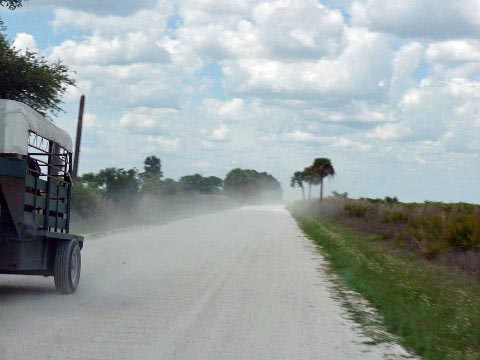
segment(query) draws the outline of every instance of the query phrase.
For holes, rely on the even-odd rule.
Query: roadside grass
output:
[[[413,253],[375,236],[365,236],[343,225],[321,217],[311,217],[294,209],[290,209],[306,235],[321,247],[333,270],[338,274],[345,286],[361,294],[379,313],[384,320],[386,329],[399,338],[401,344],[426,359],[480,359],[480,285],[477,280],[428,261]]]

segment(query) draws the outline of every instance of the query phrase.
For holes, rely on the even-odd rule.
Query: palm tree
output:
[[[298,186],[300,189],[301,187],[303,200],[305,203],[305,199],[304,182],[305,181],[303,172],[299,171],[295,172],[291,179],[291,187],[293,187]]]
[[[314,161],[312,166],[310,167],[315,177],[319,178],[320,188],[320,201],[323,201],[323,182],[324,178],[328,177],[332,177],[335,175],[335,171],[330,159],[326,158],[316,158]]]
[[[311,167],[306,167],[302,173],[304,180],[309,186],[308,198],[310,201],[311,197],[311,191],[312,185],[315,185],[319,183],[318,180],[318,178],[315,173],[312,167],[310,166]]]

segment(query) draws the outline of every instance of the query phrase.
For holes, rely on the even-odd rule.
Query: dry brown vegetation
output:
[[[398,245],[420,254],[424,257],[475,275],[480,276],[480,206],[466,203],[400,203],[394,198],[389,198],[385,200],[373,199],[362,199],[358,200],[330,198],[322,204],[317,201],[308,203],[308,212],[314,215],[322,215],[348,225],[365,233],[371,235],[372,239],[393,241]]]

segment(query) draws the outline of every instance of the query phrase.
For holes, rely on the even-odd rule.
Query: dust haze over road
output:
[[[402,353],[398,346],[368,345],[355,324],[346,318],[344,309],[333,297],[326,274],[319,267],[321,259],[310,241],[304,238],[291,216],[280,206],[252,206],[176,221],[169,224],[115,234],[87,241],[83,253],[82,278],[77,293],[72,296],[56,295],[52,278],[7,276],[0,276],[0,359],[252,359],[382,359],[388,356]]]

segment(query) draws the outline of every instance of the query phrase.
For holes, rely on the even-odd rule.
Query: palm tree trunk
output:
[[[309,183],[309,192],[308,199],[311,200],[311,183]]]
[[[301,187],[302,193],[303,202],[305,202],[306,198],[305,200],[305,191],[303,186]]]
[[[320,201],[323,202],[323,178],[321,178],[320,181]]]

